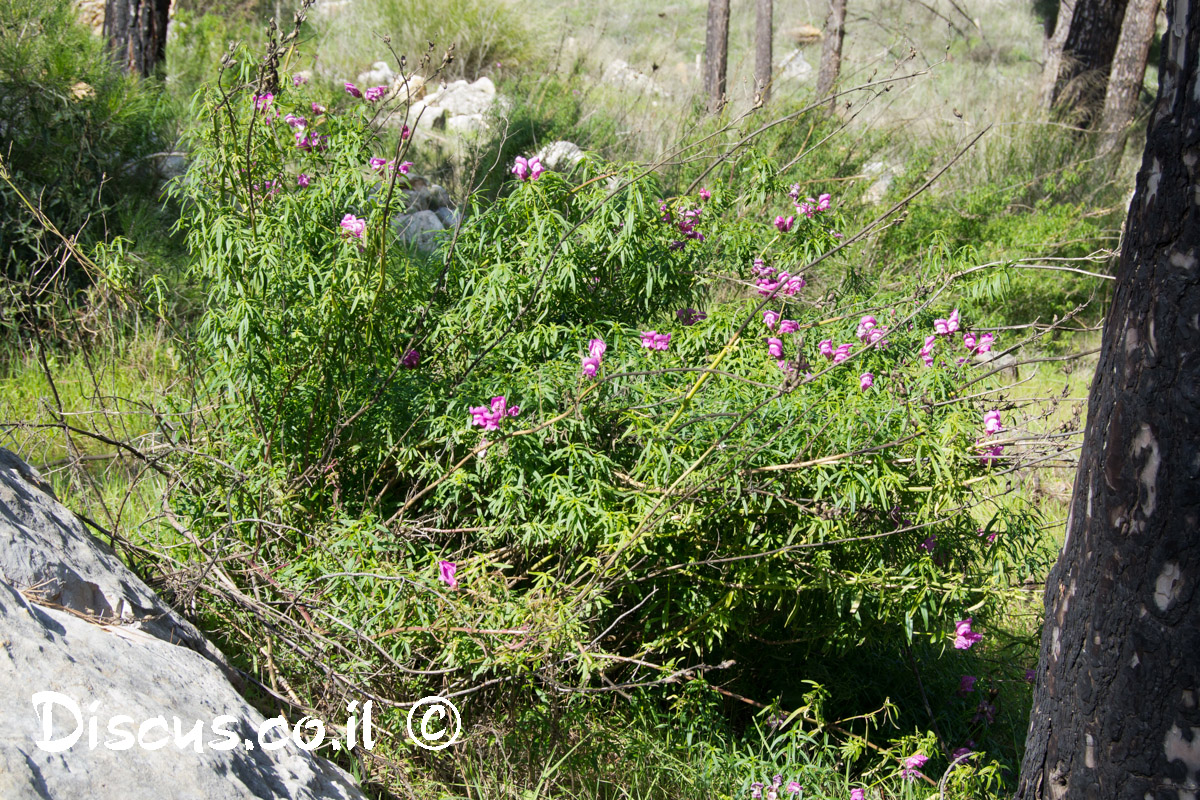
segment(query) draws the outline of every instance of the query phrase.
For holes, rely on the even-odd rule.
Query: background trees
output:
[[[1062,555],[1047,582],[1038,679],[1018,798],[1155,797],[1195,779],[1200,679],[1200,600],[1195,593],[1200,570],[1200,492],[1200,347],[1195,343],[1200,297],[1197,249],[1200,244],[1200,210],[1196,202],[1200,102],[1195,95],[1200,47],[1200,11],[1193,5],[1170,2],[1166,8],[1170,26],[1161,63],[1159,94],[1129,215],[1112,306],[1104,328],[1101,356],[1089,397],[1089,415]]]

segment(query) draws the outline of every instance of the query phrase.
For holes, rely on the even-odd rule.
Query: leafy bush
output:
[[[149,164],[137,160],[161,148],[166,111],[149,83],[121,76],[105,53],[102,41],[77,21],[70,0],[0,0],[0,104],[5,110],[0,126],[0,150],[14,186],[0,183],[0,264],[8,278],[25,278],[61,244],[48,233],[17,194],[18,189],[66,236],[79,235],[84,245],[112,234],[113,210],[139,201]]]
[[[175,190],[190,211],[180,220],[210,301],[201,332],[202,414],[180,433],[191,453],[172,504],[185,521],[210,612],[233,618],[244,646],[269,637],[279,646],[271,660],[306,707],[329,711],[355,691],[401,703],[437,688],[463,697],[475,737],[527,712],[553,729],[597,693],[629,698],[631,719],[682,682],[712,700],[705,674],[774,708],[800,707],[825,734],[841,719],[846,755],[873,780],[895,780],[895,756],[871,759],[862,739],[881,725],[901,756],[924,737],[923,721],[887,719],[865,682],[875,665],[845,666],[858,647],[897,661],[916,647],[961,670],[956,622],[969,617],[985,631],[1017,580],[1044,567],[1037,514],[1007,501],[1005,475],[1029,450],[997,458],[983,424],[992,404],[958,334],[925,339],[949,317],[941,268],[964,254],[941,250],[890,288],[838,282],[805,265],[824,263],[840,241],[843,217],[826,199],[798,211],[767,156],[751,151],[731,162],[730,188],[667,198],[650,169],[589,158],[568,179],[554,172],[509,181],[494,201],[473,197],[463,224],[428,258],[399,246],[389,227],[406,183],[405,146],[383,154],[368,124],[377,111],[366,99],[324,112],[285,78],[276,96],[256,95],[252,58],[240,57],[240,74],[199,99],[193,168]],[[730,793],[750,778],[718,773],[706,785]],[[404,710],[389,707],[379,725],[402,731]]]

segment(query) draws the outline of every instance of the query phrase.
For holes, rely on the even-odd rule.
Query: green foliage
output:
[[[0,104],[5,110],[0,129],[0,149],[15,186],[66,236],[79,235],[81,244],[93,243],[112,233],[122,210],[141,202],[141,194],[147,187],[152,165],[140,159],[163,147],[162,131],[167,120],[166,108],[155,95],[153,83],[122,76],[113,66],[99,38],[78,22],[69,0],[0,0]],[[45,230],[11,186],[0,183],[0,269],[10,278],[27,277],[59,247],[59,239]]]

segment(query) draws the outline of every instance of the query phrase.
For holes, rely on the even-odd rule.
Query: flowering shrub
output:
[[[1004,489],[998,454],[981,462],[977,443],[998,431],[1000,409],[962,388],[979,374],[949,335],[971,322],[926,289],[932,273],[877,294],[822,285],[820,306],[806,265],[836,242],[837,205],[825,194],[784,218],[775,212],[796,200],[768,183],[746,188],[767,198],[769,208],[732,196],[670,197],[649,170],[585,158],[568,179],[530,159],[518,159],[498,197],[469,197],[462,225],[428,260],[394,244],[389,217],[401,207],[408,140],[386,154],[368,126],[368,99],[348,83],[347,109],[314,110],[303,87],[284,83],[265,108],[248,92],[209,96],[194,167],[177,191],[193,211],[182,224],[211,298],[202,327],[210,393],[223,398],[218,426],[189,433],[201,453],[179,505],[196,529],[248,554],[261,548],[265,518],[276,569],[268,589],[249,571],[236,575],[297,608],[341,609],[329,669],[391,697],[418,690],[430,668],[454,691],[487,680],[573,696],[596,688],[636,663],[620,680],[653,686],[683,663],[719,664],[753,637],[787,641],[795,668],[868,642],[885,650],[921,642],[953,652],[979,643],[989,615],[1008,590],[1015,563],[1030,556],[1036,517],[990,498]],[[976,534],[980,521],[1005,535],[995,546]],[[267,200],[251,189],[268,179],[281,189]],[[796,794],[776,781],[769,791]]]

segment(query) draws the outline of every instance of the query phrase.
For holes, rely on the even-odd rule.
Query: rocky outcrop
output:
[[[39,475],[9,451],[0,449],[0,678],[5,701],[0,707],[0,798],[197,798],[364,799],[346,772],[303,749],[244,700],[227,678],[233,671],[219,651],[118,560],[110,548],[89,535],[76,517],[58,502]],[[346,720],[328,720],[325,728],[330,737],[338,735],[332,725]],[[306,726],[304,740],[310,742],[314,729]]]

